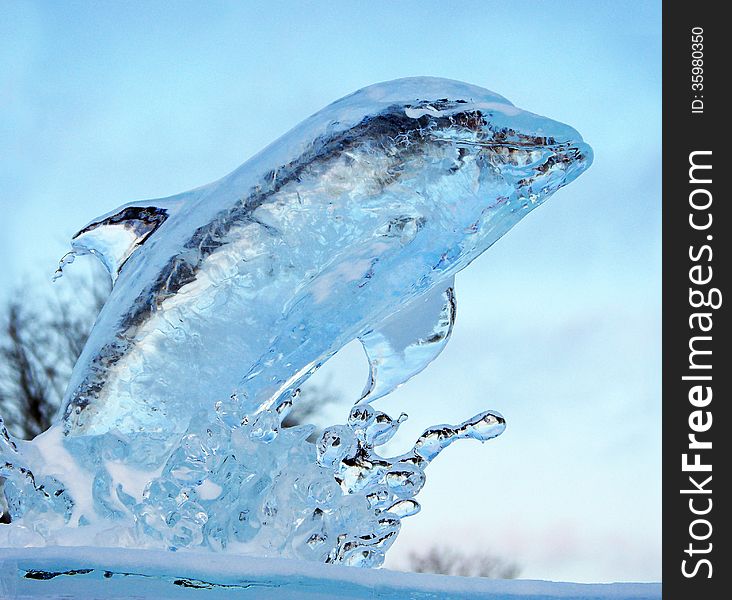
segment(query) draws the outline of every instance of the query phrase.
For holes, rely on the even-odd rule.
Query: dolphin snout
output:
[[[583,141],[575,141],[569,143],[566,152],[569,162],[567,169],[574,174],[573,179],[589,168],[594,160],[594,156],[592,148],[588,144]]]
[[[544,146],[544,160],[532,169],[525,178],[518,182],[520,187],[527,191],[526,195],[534,201],[542,201],[549,195],[573,181],[589,168],[593,160],[593,152],[590,146],[583,141],[576,141],[583,139],[577,133],[577,137],[562,142]]]
[[[564,169],[568,176],[573,174],[572,180],[591,166],[594,157],[592,148],[583,139],[580,133],[572,127],[563,123],[543,118],[542,132],[546,132],[546,140],[545,145],[555,153],[558,162]]]
[[[543,198],[571,182],[591,166],[593,159],[593,149],[584,141],[580,133],[571,126],[525,111],[511,116],[511,121],[503,130],[503,139],[511,148],[510,154],[513,158],[507,166],[510,173],[521,187],[528,191],[530,197]]]

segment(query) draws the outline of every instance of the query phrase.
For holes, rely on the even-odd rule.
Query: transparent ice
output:
[[[56,424],[31,442],[15,440],[0,423],[0,475],[12,523],[0,527],[0,546],[87,545],[178,549],[195,548],[377,567],[397,535],[402,519],[420,510],[415,497],[425,483],[425,467],[448,445],[461,437],[485,441],[499,435],[506,425],[500,414],[488,410],[457,425],[432,426],[403,456],[382,457],[377,450],[393,436],[406,415],[395,418],[372,405],[432,362],[448,341],[457,310],[453,277],[538,205],[589,167],[593,153],[573,128],[516,108],[497,93],[463,83],[435,78],[409,78],[370,86],[330,104],[219,181],[170,198],[133,202],[95,220],[77,232],[57,274],[78,255],[95,254],[108,270],[115,284],[75,368]],[[354,338],[361,340],[370,364],[369,380],[344,422],[324,429],[315,443],[308,441],[313,426],[280,427],[297,400],[300,386],[331,356]]]

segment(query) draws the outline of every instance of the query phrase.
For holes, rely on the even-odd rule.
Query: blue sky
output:
[[[487,407],[501,411],[509,421],[505,435],[485,445],[458,443],[430,467],[421,514],[406,521],[389,563],[398,567],[410,550],[442,540],[471,549],[485,548],[523,564],[522,577],[592,581],[660,579],[660,221],[661,60],[660,2],[382,2],[25,2],[0,0],[0,255],[0,295],[5,297],[21,285],[48,293],[50,277],[71,236],[83,223],[127,201],[171,195],[217,179],[322,106],[365,85],[404,76],[434,75],[467,81],[496,91],[523,108],[573,125],[595,149],[595,165],[531,215],[457,278],[458,320],[450,345],[433,365],[382,403],[385,409],[410,413],[401,442],[406,447],[426,425],[459,421]],[[348,347],[319,374],[348,398],[361,391],[366,367],[356,348]]]

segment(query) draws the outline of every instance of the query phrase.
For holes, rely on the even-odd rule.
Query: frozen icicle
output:
[[[68,265],[73,263],[77,255],[76,251],[72,251],[67,253],[60,259],[59,264],[53,275],[52,280],[54,282],[61,278],[63,275],[64,268]]]

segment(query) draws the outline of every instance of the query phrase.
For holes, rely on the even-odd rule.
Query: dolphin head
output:
[[[406,114],[416,117],[428,117],[429,138],[436,142],[454,145],[462,157],[470,155],[480,170],[481,183],[492,182],[496,193],[503,187],[505,196],[514,195],[537,206],[550,195],[575,179],[591,165],[593,158],[592,150],[575,129],[567,125],[518,108],[504,100],[496,101],[490,92],[487,98],[471,102],[467,100],[435,101],[427,105],[405,107]],[[442,108],[432,108],[432,104]]]
[[[432,117],[435,121],[431,134],[437,144],[443,143],[457,153],[459,165],[456,175],[463,180],[464,195],[455,202],[464,209],[452,212],[457,218],[454,224],[466,234],[460,243],[463,250],[460,263],[467,264],[489,247],[526,215],[545,201],[555,192],[573,181],[591,165],[593,158],[592,150],[575,129],[565,124],[517,108],[510,104],[482,100],[462,108],[460,102],[447,110],[452,113],[446,120],[440,114]]]
[[[371,86],[343,99],[333,106],[345,103],[350,109],[375,103],[381,106],[380,118],[393,144],[391,151],[401,166],[401,181],[406,180],[408,171],[423,202],[421,208],[429,212],[442,231],[454,231],[461,258],[459,268],[485,250],[528,213],[541,204],[552,194],[575,179],[591,165],[593,157],[591,148],[573,127],[518,108],[502,96],[483,88],[452,80],[420,77],[399,80]]]

